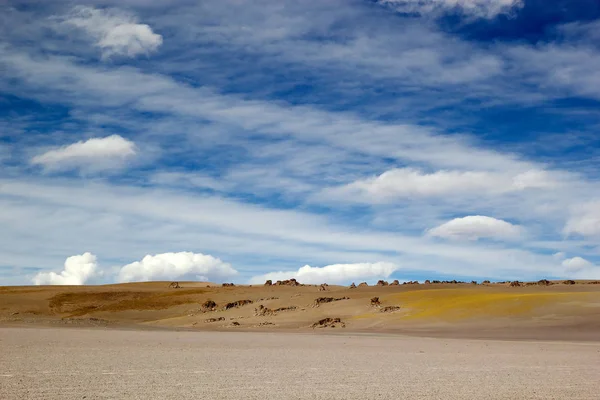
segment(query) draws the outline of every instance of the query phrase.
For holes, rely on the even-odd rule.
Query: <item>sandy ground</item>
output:
[[[0,398],[5,399],[193,399],[511,399],[599,399],[598,379],[600,372],[600,342],[545,342],[472,340],[468,339],[435,339],[379,335],[347,335],[338,330],[334,334],[144,331],[107,329],[51,328],[0,328]]]

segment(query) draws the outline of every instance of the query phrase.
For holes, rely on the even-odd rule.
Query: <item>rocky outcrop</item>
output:
[[[398,280],[397,279],[395,280],[391,283],[390,282],[390,286],[398,286],[400,284]]]
[[[267,280],[264,285],[265,286],[271,286],[273,285],[272,280]]]
[[[205,311],[212,311],[216,310],[217,306],[216,302],[213,302],[215,301],[208,299],[210,300],[206,300],[202,305],[202,310]]]
[[[355,289],[357,287],[354,282],[350,285],[349,289],[350,288],[351,289]]]
[[[370,301],[371,306],[374,306],[379,307],[381,304],[379,298],[380,297],[372,297]]]
[[[232,283],[224,283],[223,282],[222,287],[234,287],[236,286]]]
[[[366,287],[370,286],[365,282],[363,282],[359,284],[358,287]]]
[[[280,280],[275,283],[276,286],[301,286],[301,285],[296,279],[292,278],[292,279],[282,281]]]
[[[228,303],[224,306],[224,310],[228,310],[233,308],[237,308],[248,304],[252,304],[254,302],[251,300],[239,300],[237,301]]]
[[[338,301],[350,299],[347,297],[336,298],[330,297],[321,297],[316,299],[315,300],[312,306],[313,307],[318,307],[322,304]]]
[[[380,280],[377,282],[377,286],[387,286],[389,285],[387,281],[381,280]]]
[[[577,283],[573,280],[566,280],[562,282],[564,283],[562,284],[569,285],[574,285]]]
[[[513,281],[508,285],[511,287],[519,287],[523,285],[518,281]]]
[[[345,323],[339,318],[328,318],[330,317],[319,320],[310,326],[313,328],[325,328],[329,327],[333,328],[340,327],[345,328]]]
[[[328,291],[329,289],[329,285],[326,283],[319,285],[319,291]]]
[[[546,279],[541,279],[543,280],[540,280],[536,283],[540,286],[548,286],[552,285],[552,281],[551,283],[550,281]]]
[[[180,284],[178,283],[180,282],[172,282],[169,284],[169,288],[174,288],[176,289],[181,288]]]

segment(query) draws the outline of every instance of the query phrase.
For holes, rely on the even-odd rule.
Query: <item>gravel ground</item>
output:
[[[140,331],[66,328],[56,329],[0,328],[0,399],[7,399],[349,399],[600,399],[600,343],[532,342],[443,339],[365,335],[329,335],[295,334]]]

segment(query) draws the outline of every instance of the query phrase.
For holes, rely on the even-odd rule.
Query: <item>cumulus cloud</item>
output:
[[[502,220],[485,216],[467,216],[462,218],[456,218],[428,231],[429,236],[451,239],[459,239],[476,240],[482,238],[505,239],[513,239],[519,237],[522,233],[522,228]]]
[[[570,258],[563,260],[562,265],[564,268],[566,277],[577,279],[600,279],[600,267],[592,262],[584,258],[578,256],[576,257]]]
[[[131,57],[156,51],[163,41],[162,36],[153,32],[150,26],[138,23],[136,17],[115,9],[97,9],[86,6],[76,6],[64,20],[65,24],[76,26],[84,31],[95,40],[96,46],[100,48],[104,57],[109,57],[113,55],[121,55]]]
[[[84,253],[85,254],[72,256],[67,258],[64,264],[64,270],[59,273],[51,272],[42,272],[37,274],[33,279],[33,283],[36,285],[82,285],[86,283],[88,279],[94,276],[97,272],[97,265],[96,256],[88,252]]]
[[[500,14],[510,13],[515,9],[523,6],[523,0],[380,0],[380,3],[393,7],[401,12],[423,14],[441,12],[451,10],[459,10],[468,15],[481,18],[492,18]]]
[[[31,159],[31,163],[35,165],[40,165],[49,170],[72,169],[72,168],[93,169],[98,170],[115,168],[122,165],[122,162],[136,154],[136,147],[134,143],[118,135],[113,135],[102,138],[94,138],[51,150],[36,156]]]
[[[186,252],[180,252],[178,253],[166,253],[154,255],[147,255],[141,260],[124,266],[119,270],[118,279],[121,282],[161,280],[170,280],[188,277],[198,280],[207,281],[217,281],[235,276],[238,272],[228,264],[215,257],[198,253]]]
[[[581,257],[574,257],[563,260],[562,265],[567,271],[574,272],[578,272],[583,270],[595,266],[591,262]]]
[[[251,278],[250,283],[256,284],[263,283],[267,280],[284,280],[294,278],[302,283],[311,284],[329,283],[334,284],[343,284],[357,280],[368,280],[388,277],[399,268],[394,263],[382,262],[376,263],[335,264],[322,267],[312,267],[308,265],[302,267],[295,271],[282,271],[269,273]]]
[[[333,190],[333,195],[355,198],[353,195],[370,202],[382,202],[402,197],[431,197],[452,194],[462,195],[477,194],[498,194],[531,189],[547,189],[557,187],[560,181],[546,171],[538,170],[532,170],[514,174],[499,173],[483,171],[472,171],[442,170],[428,173],[412,168],[398,168],[389,170],[378,176],[359,180],[349,184]]]

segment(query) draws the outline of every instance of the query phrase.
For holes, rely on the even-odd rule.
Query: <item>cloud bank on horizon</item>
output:
[[[0,204],[1,239],[0,284],[74,284],[183,279],[247,282],[295,278],[306,283],[369,281],[380,279],[482,279],[600,278],[600,171],[598,167],[600,86],[598,34],[600,8],[584,0],[558,4],[534,0],[387,0],[371,2],[321,1],[175,1],[164,4],[142,0],[87,2],[75,7],[65,2],[45,3],[34,9],[17,0],[0,6]]]

